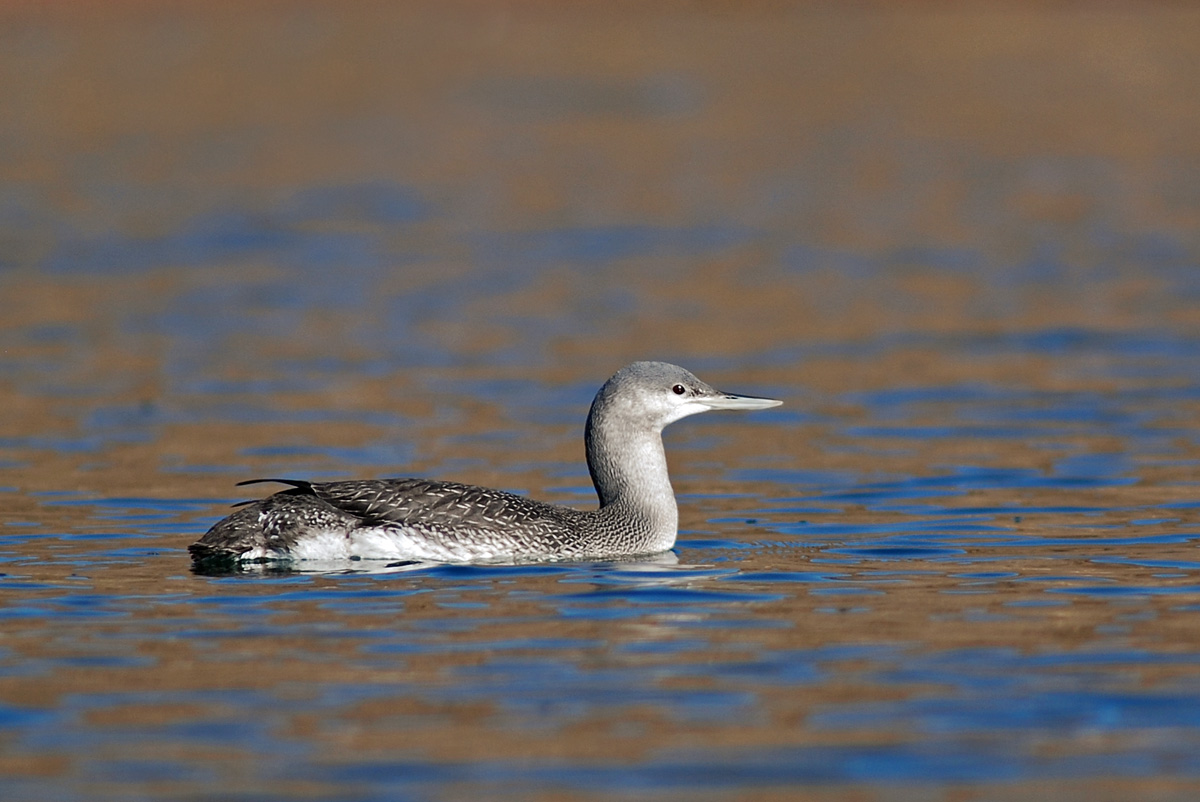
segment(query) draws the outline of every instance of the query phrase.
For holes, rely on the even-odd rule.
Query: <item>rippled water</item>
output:
[[[7,799],[575,799],[1192,799],[1200,789],[1200,264],[1196,14],[1158,7],[1139,13],[844,10],[747,5],[723,10],[359,8],[132,4],[68,19],[36,8],[0,12],[0,445],[0,796]],[[609,563],[502,566],[306,566],[304,571],[193,574],[185,548],[240,499],[244,478],[421,475],[477,482],[580,507],[594,503],[580,437],[591,394],[619,365],[637,358],[669,358],[725,389],[785,399],[777,410],[705,415],[672,426],[665,437],[682,518],[678,548],[660,558]]]

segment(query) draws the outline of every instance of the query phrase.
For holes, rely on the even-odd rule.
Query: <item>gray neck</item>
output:
[[[631,424],[623,415],[613,414],[598,398],[589,415],[585,432],[585,442],[588,466],[598,496],[601,516],[619,516],[646,533],[654,548],[670,548],[676,536],[678,515],[661,436],[661,427]]]

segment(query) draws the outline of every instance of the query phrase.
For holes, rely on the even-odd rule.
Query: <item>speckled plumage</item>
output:
[[[601,503],[597,510],[585,511],[549,504],[491,488],[414,478],[313,483],[289,480],[255,480],[287,483],[293,487],[247,505],[215,524],[190,550],[197,564],[352,559],[420,560],[446,562],[583,559],[657,553],[673,547],[678,515],[667,471],[660,433],[665,425],[684,416],[715,408],[752,409],[773,406],[780,402],[721,393],[683,369],[666,363],[640,362],[625,367],[606,382],[593,401],[585,431],[588,465]]]

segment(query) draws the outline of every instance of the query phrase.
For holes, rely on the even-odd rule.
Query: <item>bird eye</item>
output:
[[[675,384],[672,388],[672,392],[677,395],[681,395],[685,393],[686,389],[682,384]]]

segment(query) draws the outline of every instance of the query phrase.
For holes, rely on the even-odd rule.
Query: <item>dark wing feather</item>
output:
[[[502,529],[517,527],[566,525],[577,511],[544,503],[502,491],[465,484],[409,478],[405,479],[349,481],[311,484],[311,493],[333,507],[371,523],[403,525],[449,531],[460,529]]]

